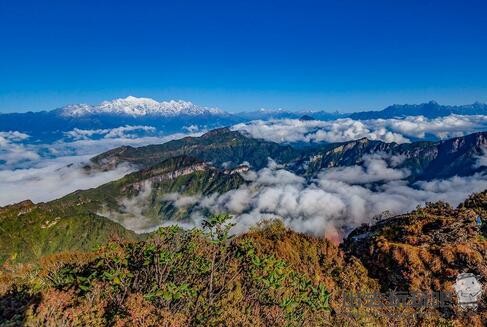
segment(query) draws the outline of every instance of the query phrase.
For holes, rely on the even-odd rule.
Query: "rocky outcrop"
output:
[[[452,208],[447,204],[442,202],[431,204],[407,214],[383,220],[374,225],[365,225],[353,231],[341,246],[347,254],[358,258],[368,270],[369,275],[380,281],[383,290],[422,291],[449,292],[454,294],[454,284],[458,275],[462,273],[472,273],[483,281],[487,280],[487,241],[485,209],[487,205],[487,190],[469,198],[457,208]],[[479,302],[479,309],[482,319],[487,319],[487,308],[484,300]]]

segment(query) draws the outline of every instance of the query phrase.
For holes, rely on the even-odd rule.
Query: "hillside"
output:
[[[215,165],[219,166],[225,163],[230,166],[237,166],[244,162],[248,162],[254,169],[260,169],[266,165],[268,156],[279,161],[286,162],[297,157],[300,152],[289,146],[247,137],[240,133],[226,128],[221,128],[209,132],[199,137],[187,137],[158,145],[152,145],[136,148],[127,146],[114,149],[94,157],[91,161],[98,167],[105,169],[110,169],[123,162],[137,165],[138,167],[147,168],[168,158],[181,155],[186,155],[194,157],[204,161],[211,162]]]
[[[266,224],[243,236],[227,242],[210,242],[211,235],[195,231],[184,231],[173,228],[162,228],[147,241],[134,243],[119,242],[110,244],[90,256],[68,255],[46,258],[40,274],[30,280],[14,275],[14,271],[4,275],[3,294],[0,298],[0,320],[16,324],[62,324],[152,326],[163,324],[169,326],[225,325],[230,326],[256,326],[299,325],[314,326],[326,324],[352,325],[368,323],[383,325],[393,321],[385,312],[364,308],[350,316],[342,301],[342,290],[367,293],[378,290],[378,282],[368,277],[364,268],[357,260],[346,259],[341,251],[329,242],[312,238],[286,230],[278,222]]]
[[[0,208],[0,229],[2,237],[0,239],[0,265],[6,261],[13,262],[32,262],[46,255],[66,251],[89,251],[115,237],[134,240],[138,237],[134,233],[125,229],[121,226],[105,218],[79,208],[59,203],[46,203],[34,204],[28,200],[18,204]]]
[[[404,168],[410,171],[409,181],[426,180],[448,178],[454,176],[470,176],[478,172],[485,171],[486,167],[481,167],[476,165],[478,158],[484,155],[487,144],[487,132],[480,132],[461,137],[435,142],[416,142],[403,144],[387,143],[363,139],[331,145],[323,150],[317,149],[290,164],[290,168],[305,176],[314,176],[325,168],[350,166],[363,163],[364,155],[379,155],[386,158],[395,157],[399,159],[394,168]]]
[[[345,250],[360,259],[368,269],[370,275],[381,280],[383,289],[395,289],[410,291],[434,290],[438,291],[451,288],[457,275],[462,272],[468,271],[480,276],[484,281],[487,276],[487,231],[485,223],[485,212],[483,208],[487,202],[487,190],[481,193],[473,195],[457,208],[453,208],[442,202],[429,204],[410,213],[381,221],[374,225],[358,228],[349,235],[342,245]],[[483,221],[480,226],[477,221],[479,214]]]
[[[371,226],[365,226],[353,232],[340,248],[324,239],[318,239],[288,230],[278,221],[264,222],[242,236],[232,238],[228,233],[229,224],[226,215],[211,216],[206,221],[204,230],[183,230],[176,227],[161,228],[143,241],[113,241],[94,252],[84,254],[70,253],[43,258],[39,272],[32,276],[28,267],[4,266],[0,279],[0,321],[12,324],[38,325],[57,324],[152,326],[163,324],[169,326],[223,325],[232,326],[316,326],[321,325],[372,326],[420,326],[453,325],[481,326],[487,317],[484,294],[476,313],[470,314],[457,306],[454,297],[451,306],[445,308],[401,306],[391,304],[387,293],[378,296],[381,306],[355,306],[348,296],[363,296],[391,291],[450,291],[458,272],[467,271],[480,275],[485,280],[487,247],[484,229],[476,226],[474,218],[487,207],[487,191],[470,197],[456,210],[443,203],[432,204],[405,215],[390,218]]]
[[[8,236],[0,238],[0,264],[8,259],[14,262],[24,262],[57,252],[68,250],[90,250],[95,246],[105,242],[114,235],[125,239],[136,239],[135,234],[103,216],[108,216],[113,220],[127,224],[131,222],[138,223],[132,229],[143,230],[145,226],[160,225],[166,220],[187,218],[189,209],[175,208],[170,201],[165,200],[166,195],[175,192],[187,195],[222,193],[235,188],[244,182],[239,174],[219,170],[194,158],[183,156],[166,160],[151,168],[130,174],[116,181],[110,182],[93,189],[78,191],[51,202],[34,204],[29,201],[6,207],[0,208],[0,230]],[[137,212],[138,207],[147,207],[147,211]]]
[[[372,226],[365,226],[354,231],[342,245],[347,253],[360,259],[369,272],[370,276],[381,281],[382,290],[393,289],[410,292],[421,292],[430,291],[454,293],[454,286],[457,276],[462,273],[473,273],[481,283],[485,282],[487,275],[487,222],[486,218],[487,190],[470,197],[456,209],[445,203],[431,203],[410,213],[382,221]],[[461,325],[483,325],[487,319],[487,304],[484,284],[482,296],[478,302],[477,315],[457,307],[441,309],[443,316],[462,321]]]
[[[358,165],[362,163],[365,155],[378,155],[400,159],[394,168],[404,168],[410,171],[409,181],[428,180],[439,178],[448,178],[456,175],[461,176],[469,176],[487,169],[476,165],[478,158],[484,154],[487,147],[487,132],[474,133],[469,135],[436,142],[429,142],[425,141],[401,144],[362,139],[340,143],[320,144],[304,148],[288,145],[283,145],[249,137],[226,128],[211,131],[200,137],[189,137],[169,142],[159,145],[153,145],[136,148],[132,147],[120,147],[101,154],[91,159],[95,167],[105,169],[111,169],[121,163],[127,163],[134,164],[140,167],[148,167],[169,157],[183,154],[192,156],[204,161],[211,162],[218,166],[224,164],[235,167],[243,162],[248,162],[255,171],[267,165],[267,158],[271,158],[284,165],[290,170],[302,176],[313,177],[319,172],[326,168]]]

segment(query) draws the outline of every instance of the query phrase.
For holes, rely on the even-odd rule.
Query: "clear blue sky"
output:
[[[105,1],[78,0],[42,1],[0,0],[0,112],[52,109],[68,103],[97,103],[102,100],[130,95],[166,99],[186,99],[202,105],[219,107],[231,111],[271,108],[342,110],[378,109],[392,103],[416,103],[431,100],[454,104],[487,101],[487,5],[485,1],[430,1],[426,0],[348,1],[209,1]]]

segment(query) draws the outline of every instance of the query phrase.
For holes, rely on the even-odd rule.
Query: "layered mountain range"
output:
[[[341,143],[332,143],[303,148],[285,145],[249,137],[240,132],[225,128],[221,128],[207,133],[199,137],[188,137],[158,145],[151,145],[137,148],[126,146],[114,149],[94,157],[91,161],[96,168],[103,169],[111,169],[122,163],[129,163],[141,168],[146,168],[162,160],[179,155],[187,155],[211,162],[217,166],[235,167],[245,162],[254,169],[260,169],[267,165],[269,157],[283,165],[288,169],[303,176],[312,177],[322,170],[327,168],[356,165],[361,163],[366,155],[380,155],[395,156],[398,160],[394,167],[410,169],[410,180],[425,179],[446,178],[454,176],[467,176],[482,171],[486,168],[475,164],[479,157],[483,155],[487,144],[487,132],[476,133],[461,137],[435,142],[417,142],[404,144],[390,143],[369,140],[365,138]]]
[[[133,233],[125,230],[105,217],[138,231],[150,231],[166,222],[187,220],[198,204],[196,200],[184,206],[175,205],[173,194],[178,194],[188,198],[204,196],[219,195],[249,183],[241,174],[251,170],[258,170],[267,166],[269,157],[286,170],[312,181],[321,172],[333,168],[361,166],[368,157],[378,156],[394,162],[394,168],[405,171],[405,177],[412,186],[414,182],[458,176],[470,176],[484,173],[487,167],[475,163],[484,153],[487,143],[487,133],[478,133],[438,142],[420,142],[402,145],[362,139],[343,143],[320,145],[313,147],[294,147],[252,138],[224,127],[197,137],[188,137],[158,145],[139,147],[120,147],[94,157],[84,168],[87,173],[113,169],[122,164],[129,164],[139,170],[120,179],[89,190],[80,190],[54,201],[36,204],[27,201],[19,204],[1,208],[0,228],[12,237],[3,238],[0,257],[2,261],[12,258],[23,260],[39,257],[63,249],[85,249],[114,232],[135,237]],[[95,232],[74,234],[68,241],[57,236],[67,227]],[[45,242],[25,241],[26,234],[38,239],[43,234],[46,238]],[[17,230],[23,230],[22,235],[15,235]]]
[[[160,102],[153,99],[130,97],[105,101],[97,105],[81,104],[68,105],[64,107],[49,111],[43,111],[0,114],[0,131],[17,131],[30,135],[32,141],[50,141],[58,139],[66,132],[76,129],[85,129],[89,130],[114,128],[127,125],[142,126],[149,126],[153,127],[163,134],[167,134],[184,131],[192,126],[201,129],[210,129],[258,119],[264,120],[275,119],[298,119],[303,116],[320,120],[335,120],[341,118],[350,118],[358,120],[401,118],[409,116],[422,116],[429,118],[444,117],[452,114],[461,115],[487,115],[487,105],[479,103],[461,106],[446,106],[433,102],[416,105],[396,105],[390,106],[380,111],[372,111],[347,114],[335,112],[314,111],[261,110],[253,112],[230,113],[217,109],[198,106],[190,102],[178,100],[164,101]]]

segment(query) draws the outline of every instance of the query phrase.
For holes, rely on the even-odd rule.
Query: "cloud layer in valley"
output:
[[[208,196],[167,195],[165,200],[173,202],[176,207],[197,206],[188,222],[177,222],[185,227],[200,226],[205,211],[233,213],[236,221],[235,232],[243,232],[262,219],[277,217],[297,231],[338,238],[360,224],[385,211],[396,213],[406,212],[425,202],[443,200],[455,205],[473,192],[482,191],[487,186],[487,176],[478,174],[474,176],[424,182],[408,185],[406,181],[410,171],[396,168],[401,157],[366,156],[361,166],[341,167],[324,170],[314,179],[309,181],[284,169],[272,161],[263,170],[247,172],[244,176],[249,183],[227,193]],[[118,178],[131,171],[134,167],[120,166],[116,170],[105,172],[90,172],[83,169],[83,164],[91,157],[101,152],[123,145],[139,146],[166,142],[172,139],[201,134],[194,126],[187,127],[187,133],[160,136],[151,126],[122,126],[114,129],[76,130],[65,133],[64,138],[48,144],[39,144],[25,133],[0,131],[0,206],[32,198],[34,202],[52,200],[78,189],[90,188]],[[235,125],[233,129],[247,133],[252,136],[278,142],[340,142],[364,137],[377,140],[402,143],[430,137],[443,138],[463,135],[473,132],[487,129],[487,116],[452,116],[430,119],[419,116],[402,119],[382,119],[363,121],[344,119],[332,121],[305,121],[293,119],[258,121]],[[126,212],[121,222],[127,227],[140,232],[155,229],[162,221],[144,217],[143,197],[122,202]],[[484,154],[478,158],[476,166],[487,166]],[[164,225],[176,223],[168,220]]]
[[[2,166],[6,167],[10,167],[21,162],[32,161],[40,159],[40,156],[37,152],[27,148],[23,143],[24,142],[29,139],[29,135],[27,134],[16,131],[9,131],[5,132],[0,132],[0,170]]]
[[[355,166],[326,170],[310,183],[288,171],[270,166],[256,173],[251,184],[213,199],[209,198],[202,200],[202,205],[216,211],[229,211],[237,216],[236,232],[243,232],[264,217],[279,217],[290,227],[297,231],[319,235],[326,235],[330,237],[339,237],[349,229],[370,221],[372,217],[386,211],[396,214],[407,212],[426,202],[444,200],[456,206],[471,193],[484,190],[487,184],[487,177],[483,175],[462,178],[456,177],[450,179],[421,182],[410,187],[403,179],[408,175],[407,171],[388,167],[385,160],[378,158],[369,158],[363,167]],[[372,189],[368,183],[378,183]],[[383,166],[387,169],[376,169]]]
[[[479,131],[487,130],[487,116],[471,116],[452,115],[433,119],[429,119],[422,116],[413,116],[402,119],[389,119],[355,120],[347,118],[330,121],[287,119],[271,120],[267,121],[259,120],[235,125],[232,129],[245,132],[253,137],[281,143],[304,142],[342,142],[366,137],[371,140],[378,140],[386,142],[406,143],[420,139],[442,139],[460,136]]]
[[[487,176],[479,174],[468,177],[455,177],[444,180],[436,180],[408,185],[405,179],[409,174],[408,170],[394,168],[397,158],[388,158],[374,155],[365,157],[363,165],[328,169],[319,174],[317,178],[309,181],[284,169],[271,160],[267,167],[256,172],[251,171],[243,175],[249,183],[229,192],[207,196],[190,196],[174,193],[167,195],[163,200],[172,201],[177,208],[186,208],[196,205],[189,220],[183,222],[175,221],[168,221],[147,227],[150,223],[154,224],[154,220],[140,216],[142,202],[133,207],[138,208],[133,214],[143,220],[137,223],[144,226],[143,230],[134,229],[139,232],[165,225],[178,224],[184,227],[200,227],[204,218],[203,211],[232,213],[236,224],[232,232],[242,233],[262,220],[273,218],[281,219],[286,225],[297,231],[339,240],[355,227],[370,222],[372,218],[385,212],[396,214],[405,213],[427,202],[446,201],[453,205],[457,205],[473,192],[483,191],[487,184]],[[109,218],[120,221],[118,216],[108,214]],[[124,226],[130,228],[137,227],[132,222]]]
[[[83,169],[83,162],[88,160],[90,156],[80,156],[76,157],[65,157],[46,160],[34,167],[14,170],[0,170],[0,189],[9,191],[4,191],[0,192],[0,205],[10,204],[29,199],[35,202],[42,202],[52,200],[63,196],[78,189],[86,189],[98,186],[104,183],[120,178],[134,169],[129,166],[122,165],[113,170],[101,172],[88,171]]]
[[[80,130],[76,129],[65,134],[64,138],[48,144],[39,144],[30,139],[28,134],[17,132],[0,132],[0,206],[10,204],[29,199],[35,202],[53,200],[76,190],[94,187],[121,177],[135,168],[127,166],[121,166],[114,170],[106,172],[96,171],[89,172],[83,169],[84,164],[93,156],[113,148],[124,145],[141,146],[149,144],[158,144],[190,135],[197,136],[202,133],[181,133],[163,136],[159,136],[152,126],[122,126],[114,129]]]

